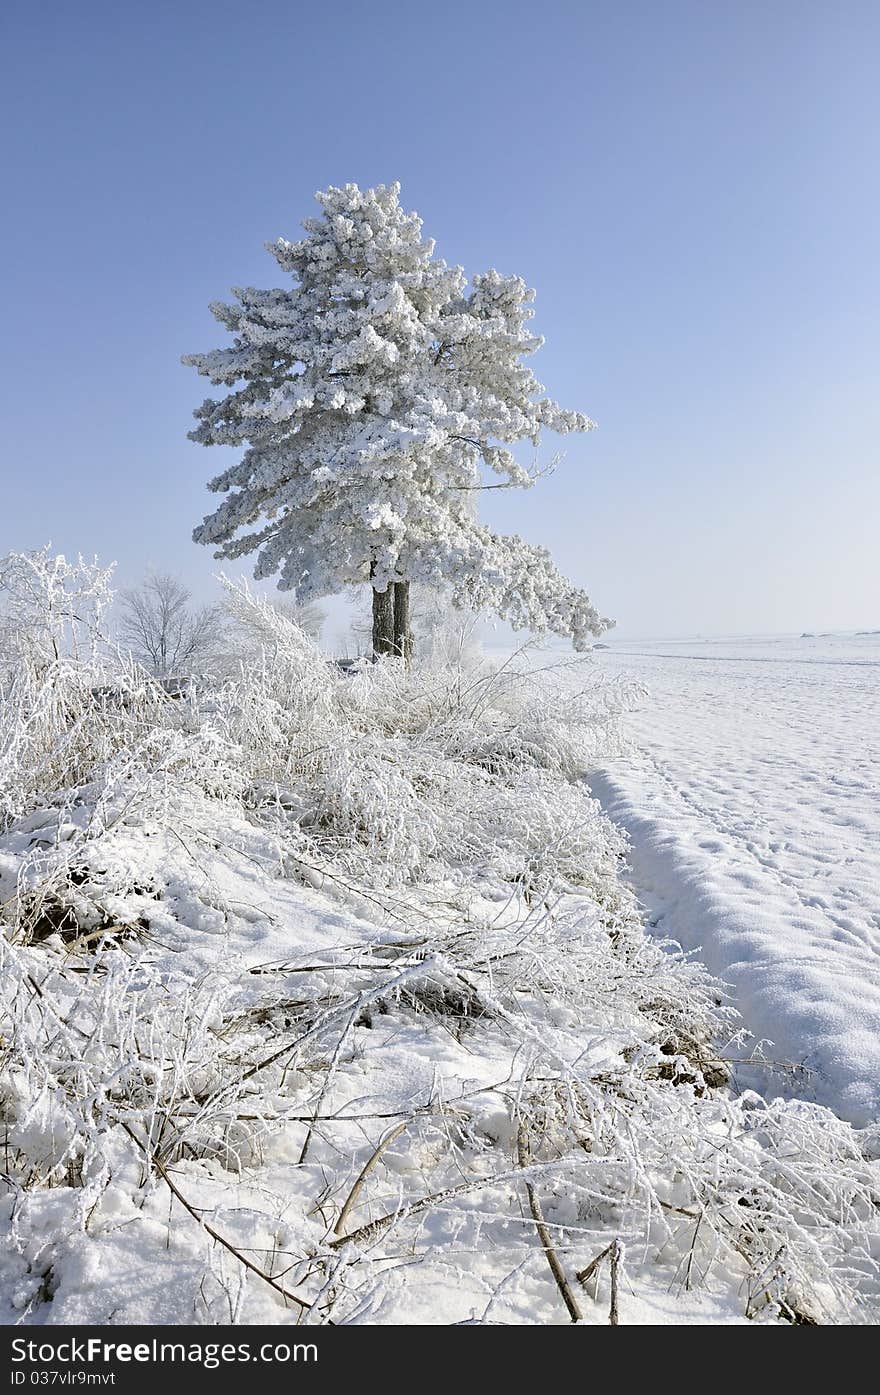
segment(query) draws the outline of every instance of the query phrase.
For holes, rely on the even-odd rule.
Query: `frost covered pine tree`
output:
[[[423,239],[421,219],[400,207],[398,183],[363,191],[354,184],[317,194],[322,216],[304,221],[305,238],[267,244],[282,269],[296,279],[290,289],[233,289],[237,304],[214,303],[211,312],[234,335],[232,346],[183,358],[214,383],[231,389],[224,397],[203,402],[190,438],[205,445],[246,446],[242,459],[209,482],[225,499],[193,534],[227,560],[257,551],[256,578],[279,575],[279,589],[294,591],[301,603],[366,582],[372,587],[375,653],[409,653],[409,584],[414,581],[447,588],[454,604],[492,612],[518,628],[568,636],[579,650],[608,627],[585,593],[558,573],[547,551],[513,536],[498,536],[479,522],[472,501],[484,484],[483,465],[502,478],[500,487],[528,487],[534,481],[508,448],[523,439],[538,445],[543,427],[562,434],[590,430],[592,421],[549,400],[524,360],[543,343],[527,330],[533,294],[521,279],[491,270],[467,282],[463,271],[434,257],[434,242]]]

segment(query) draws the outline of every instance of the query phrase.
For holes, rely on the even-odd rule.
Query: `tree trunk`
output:
[[[395,652],[394,595],[395,587],[390,584],[384,592],[374,588],[372,595],[372,643],[374,653],[377,657]]]
[[[410,627],[410,585],[408,581],[394,583],[393,587],[394,595],[394,620],[393,653],[409,661],[412,653],[412,637]]]

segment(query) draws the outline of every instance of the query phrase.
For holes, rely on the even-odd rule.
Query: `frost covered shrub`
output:
[[[66,800],[100,809],[108,791],[148,777],[179,762],[186,733],[195,733],[187,712],[126,655],[119,652],[104,635],[104,619],[112,600],[111,569],[82,561],[69,565],[63,556],[52,557],[46,547],[35,554],[11,554],[0,562],[0,629],[5,645],[0,673],[0,827],[28,813],[48,796],[55,804]]]
[[[0,941],[0,967],[7,1067],[4,1078],[2,1111],[7,1152],[23,1187],[52,1184],[73,1174],[86,1188],[86,1205],[108,1182],[105,1141],[121,1117],[138,1121],[158,1147],[172,1111],[217,1082],[219,1063],[212,1029],[219,1024],[230,989],[222,978],[165,980],[125,955],[100,945],[90,963],[88,986],[82,985],[57,956],[17,950]]]
[[[554,676],[509,664],[499,672],[484,662],[466,670],[452,666],[407,668],[401,663],[366,664],[343,682],[302,632],[242,584],[227,583],[230,611],[265,636],[265,655],[212,702],[225,740],[238,747],[255,783],[255,797],[283,806],[318,853],[372,884],[402,883],[419,877],[448,875],[448,867],[495,859],[499,873],[533,888],[546,879],[540,867],[554,867],[549,880],[561,876],[584,885],[607,850],[595,811],[580,789],[560,787],[560,781],[574,782],[614,739],[614,726],[632,694],[615,684],[573,683],[570,665]]]
[[[83,664],[68,654],[9,678],[1,718],[8,763],[0,859],[0,1149],[5,1173],[0,1192],[0,1279],[19,1319],[83,1322],[566,1321],[572,1312],[547,1261],[549,1246],[584,1322],[608,1319],[607,1273],[592,1263],[613,1245],[624,1322],[635,1302],[688,1302],[691,1290],[756,1321],[867,1321],[877,1296],[877,1169],[861,1136],[818,1106],[729,1094],[719,1052],[736,1028],[717,987],[692,962],[642,936],[637,905],[618,874],[625,843],[586,795],[577,775],[611,745],[626,691],[593,686],[587,672],[530,673],[525,665],[412,668],[391,660],[343,678],[293,623],[238,587],[229,602],[266,641],[231,682],[173,703],[106,652]]]
[[[51,663],[65,657],[87,666],[95,661],[103,647],[103,621],[113,598],[111,583],[113,567],[102,568],[97,561],[88,564],[81,556],[72,564],[61,553],[53,556],[49,545],[30,553],[11,552],[0,560],[0,671],[6,676],[20,665],[42,671]]]
[[[83,980],[57,954],[8,946],[0,964],[4,1078],[2,1117],[11,1226],[8,1252],[0,1257],[25,1312],[52,1297],[57,1320],[230,1320],[230,1293],[243,1299],[231,1312],[243,1321],[412,1321],[414,1303],[430,1303],[433,1320],[462,1320],[461,1297],[483,1296],[470,1320],[559,1321],[566,1317],[524,1202],[527,1182],[568,1284],[613,1240],[625,1254],[627,1294],[671,1289],[733,1292],[739,1311],[757,1320],[864,1320],[874,1264],[870,1252],[877,1180],[852,1130],[819,1107],[723,1097],[707,1089],[698,1059],[679,1057],[668,1074],[655,1013],[662,997],[691,1025],[710,1010],[711,984],[649,943],[631,938],[624,954],[582,901],[553,911],[540,907],[506,921],[428,927],[427,944],[379,931],[345,924],[346,949],[291,944],[288,960],[249,971],[222,953],[207,972],[173,955],[158,964],[104,947]],[[173,1303],[125,1295],[132,1243],[140,1274],[160,1264],[175,1275]],[[608,1291],[586,1288],[576,1298],[585,1319],[604,1321]],[[218,1250],[233,1268],[217,1277]],[[405,1297],[396,1284],[401,1264],[407,1273]]]

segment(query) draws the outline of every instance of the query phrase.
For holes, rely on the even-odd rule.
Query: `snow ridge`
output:
[[[602,654],[605,676],[644,683],[649,694],[628,722],[639,748],[607,765],[590,783],[605,809],[631,837],[631,879],[659,934],[679,942],[729,985],[732,999],[753,1035],[767,1039],[766,1056],[803,1069],[747,1071],[746,1080],[763,1091],[819,1100],[861,1127],[877,1122],[880,1112],[880,812],[876,794],[880,757],[876,736],[876,636],[810,636],[660,643]]]

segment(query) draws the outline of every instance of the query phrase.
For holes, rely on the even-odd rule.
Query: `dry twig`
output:
[[[574,1324],[581,1321],[583,1315],[568,1282],[557,1253],[552,1243],[535,1188],[531,1181],[526,1177],[525,1186],[531,1212],[543,1248],[550,1268]],[[521,1168],[527,1169],[531,1161],[527,1134],[524,1126],[520,1123],[517,1139],[518,1156]]]

